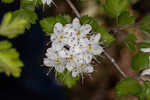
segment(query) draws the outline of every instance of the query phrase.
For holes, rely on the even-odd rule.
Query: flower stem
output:
[[[81,17],[79,12],[72,2],[70,0],[66,0],[66,1],[68,4],[72,9],[78,18],[80,18]]]
[[[121,70],[119,66],[114,59],[115,58],[113,58],[105,51],[103,51],[105,56],[109,59],[118,71],[119,71],[123,78],[127,78],[127,75]]]

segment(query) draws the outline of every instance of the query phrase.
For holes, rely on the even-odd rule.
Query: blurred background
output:
[[[40,27],[39,23],[34,24],[30,30],[25,32],[25,34],[18,37],[16,39],[10,40],[17,49],[19,51],[21,60],[23,61],[25,66],[23,67],[22,74],[20,78],[16,79],[12,77],[8,77],[4,74],[0,74],[0,100],[30,100],[34,99],[39,100],[98,100],[115,100],[114,92],[114,88],[117,83],[122,79],[119,73],[107,59],[103,56],[100,57],[105,59],[99,59],[101,63],[95,66],[96,71],[91,78],[84,78],[84,82],[79,82],[74,88],[68,89],[61,84],[62,83],[57,82],[53,74],[46,75],[47,71],[42,65],[42,61],[46,48],[46,44],[49,40],[49,37],[45,37],[45,36]],[[131,69],[130,65],[130,61],[132,56],[131,52],[127,49],[123,41],[127,33],[131,33],[134,32],[138,37],[138,41],[141,41],[143,36],[141,36],[140,31],[131,26],[127,31],[122,31],[122,33],[118,33],[112,28],[115,27],[115,20],[109,18],[105,15],[103,6],[106,0],[72,0],[72,1],[78,9],[82,15],[88,15],[94,17],[98,22],[102,26],[106,27],[110,33],[114,35],[117,39],[107,50],[110,55],[115,58],[115,59],[120,66],[123,71],[129,76],[133,77],[136,73]],[[68,14],[75,18],[74,14],[68,5],[64,0],[53,0],[57,6],[51,5],[52,7],[46,6],[44,12],[41,7],[36,10],[40,21],[41,17],[51,16],[55,16],[61,14]],[[132,4],[128,10],[137,18],[137,22],[147,14],[149,13],[150,5],[150,0],[131,0]],[[11,4],[5,4],[0,2],[0,19],[1,21],[4,14],[9,11],[13,11],[19,8],[19,0]],[[137,98],[129,96],[124,99],[126,100],[137,100]],[[0,37],[0,40],[6,39],[8,38]]]

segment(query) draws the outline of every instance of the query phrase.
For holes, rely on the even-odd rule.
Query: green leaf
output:
[[[136,48],[136,41],[137,39],[135,35],[133,34],[128,34],[128,35],[125,40],[125,43],[129,49],[129,50],[134,51]]]
[[[17,10],[13,12],[13,18],[17,18],[15,17],[27,20],[28,24],[26,26],[27,29],[30,29],[31,25],[31,24],[35,24],[37,19],[37,15],[34,11],[27,9],[19,9],[21,10]]]
[[[65,16],[61,16],[51,17],[45,18],[41,20],[40,19],[40,24],[42,28],[42,29],[46,34],[48,36],[52,34],[53,33],[53,29],[54,25],[58,22],[64,25],[70,23],[71,21],[71,20],[70,16],[64,15]]]
[[[0,50],[3,50],[8,49],[12,47],[12,44],[9,42],[5,40],[6,41],[1,41],[0,44]]]
[[[41,5],[42,5],[42,4],[41,0],[21,0],[21,8],[25,9],[32,10],[34,11],[36,6]]]
[[[15,1],[13,0],[2,0],[3,3],[13,3]]]
[[[141,70],[147,68],[149,65],[149,55],[145,53],[141,52],[140,52],[134,56],[131,63],[132,68],[136,70]]]
[[[64,71],[64,73],[60,73],[56,72],[56,77],[65,85],[69,88],[72,88],[77,82],[80,78],[79,74],[78,76],[74,78],[73,76],[72,78],[72,73],[67,71]]]
[[[120,98],[125,96],[132,95],[136,96],[137,95],[141,92],[142,88],[142,86],[134,79],[130,78],[126,78],[126,79],[119,82],[115,88],[115,93],[116,97]]]
[[[13,18],[13,17],[11,12],[5,14],[3,19],[2,22],[1,26],[0,27],[0,35],[5,36],[9,38],[13,38],[19,35],[20,34],[21,34],[25,31],[25,27],[27,23],[28,22],[24,19],[18,18],[19,17]]]
[[[135,22],[135,17],[134,16],[130,16],[129,12],[123,12],[123,14],[122,12],[118,18],[118,22],[121,26],[125,25],[132,24]]]
[[[118,17],[122,12],[126,11],[129,7],[129,0],[106,0],[106,2],[104,6],[106,13],[111,17]]]
[[[139,95],[139,100],[150,100],[150,82],[147,82],[143,85],[141,93]]]
[[[101,42],[106,46],[110,45],[111,43],[115,41],[115,38],[110,34],[109,33],[105,28],[99,26],[95,19],[94,19],[91,17],[87,16],[83,16],[82,18],[81,16],[80,22],[81,20],[81,24],[89,24],[93,27],[92,28],[93,31],[101,34]]]
[[[140,22],[139,27],[143,32],[150,34],[150,14],[149,14],[143,18]]]
[[[54,26],[56,22],[54,17],[47,17],[49,18],[45,18],[40,21],[40,26],[41,24],[42,29],[46,34],[46,36],[48,36],[52,34],[53,32],[53,26]]]
[[[22,66],[23,68],[23,64],[22,62],[19,58],[19,53],[13,48],[11,48],[12,44],[8,41],[1,41],[0,44],[0,48],[1,46],[0,51],[0,72],[5,72],[7,76],[8,74],[8,76],[13,75],[15,77],[20,77],[21,71]]]

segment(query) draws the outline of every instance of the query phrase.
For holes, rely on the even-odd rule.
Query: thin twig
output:
[[[105,56],[110,60],[115,67],[120,73],[124,78],[127,78],[127,75],[121,70],[119,66],[114,59],[115,58],[113,58],[105,51],[103,51]]]
[[[120,68],[119,66],[113,58],[104,50],[105,51],[103,51],[105,55],[112,63],[115,67],[125,79],[127,76]],[[72,9],[78,18],[80,18],[81,17],[79,12],[74,5],[70,0],[66,0],[66,1]]]
[[[66,1],[68,4],[72,9],[78,18],[80,18],[81,17],[79,12],[74,5],[70,0],[66,0]]]

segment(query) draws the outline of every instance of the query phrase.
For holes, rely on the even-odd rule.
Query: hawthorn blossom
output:
[[[72,73],[72,76],[75,77],[78,75],[88,74],[93,72],[94,70],[93,66],[91,64],[93,57],[102,53],[103,52],[103,48],[100,46],[99,42],[101,37],[100,33],[98,33],[94,35],[91,34],[92,28],[89,24],[85,24],[81,25],[79,19],[77,18],[75,18],[72,22],[71,24],[67,24],[63,26],[61,23],[55,23],[53,33],[50,38],[51,42],[52,43],[50,48],[48,48],[46,54],[46,58],[44,58],[44,65],[48,67],[53,68],[58,72],[63,73],[65,69],[66,70]],[[91,35],[91,37],[87,39],[87,35]]]

